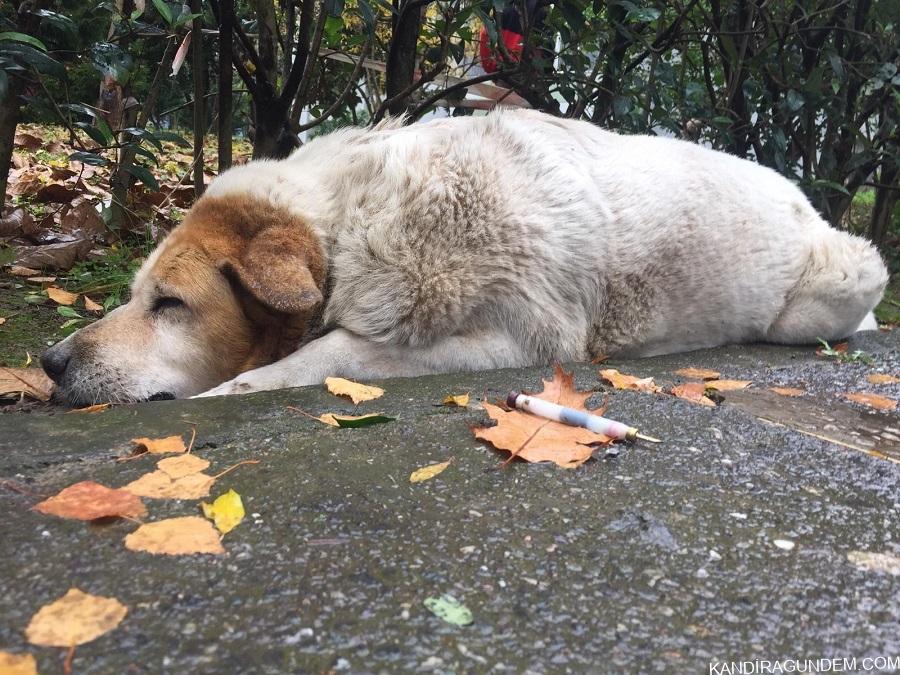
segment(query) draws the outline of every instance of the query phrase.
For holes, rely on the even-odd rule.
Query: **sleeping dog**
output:
[[[502,111],[479,117],[450,118],[406,127],[391,123],[367,130],[350,128],[313,140],[284,161],[256,161],[224,172],[144,263],[133,282],[131,301],[47,350],[41,362],[70,404],[229,394],[321,383],[328,376],[368,379],[586,360],[599,355],[647,356],[743,342],[807,343],[844,337],[857,329],[881,298],[888,276],[878,252],[865,240],[828,227],[798,188],[777,173],[748,161],[675,139],[617,135],[589,124],[527,111]]]

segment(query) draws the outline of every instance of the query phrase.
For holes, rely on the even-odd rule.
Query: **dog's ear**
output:
[[[283,228],[270,227],[260,231],[234,259],[225,259],[220,266],[223,272],[235,281],[265,306],[278,312],[294,314],[308,311],[324,300],[319,285],[323,280],[322,255],[315,243]]]

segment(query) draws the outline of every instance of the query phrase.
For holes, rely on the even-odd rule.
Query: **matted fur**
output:
[[[888,277],[877,251],[863,239],[829,228],[797,188],[777,173],[750,162],[673,139],[618,135],[584,123],[518,110],[414,125],[342,130],[310,142],[286,160],[254,162],[223,174],[137,275],[130,305],[61,343],[74,354],[62,387],[72,400],[145,397],[159,390],[190,396],[232,377],[207,395],[319,383],[328,375],[369,378],[583,360],[599,354],[651,355],[749,341],[804,343],[851,334],[879,300]],[[188,340],[159,317],[139,319],[135,302],[146,316],[149,290],[177,257],[208,270],[178,281],[189,295],[195,279],[218,278],[181,318],[190,329],[237,335]],[[200,375],[183,366],[180,376],[140,375],[116,382],[95,374],[133,368],[132,351],[116,333],[170,334],[148,358],[148,370],[158,371],[157,361],[209,363]],[[74,385],[80,372],[105,383],[93,394]],[[202,323],[201,316],[219,311],[228,306],[227,325]],[[293,354],[263,367],[241,372],[277,358],[292,339]]]

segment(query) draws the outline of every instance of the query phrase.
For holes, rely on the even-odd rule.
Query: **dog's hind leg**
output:
[[[450,336],[427,346],[413,347],[388,343],[373,342],[343,329],[336,329],[276,363],[248,371],[227,382],[199,395],[200,397],[237,394],[319,384],[327,377],[334,376],[366,380],[394,377],[407,377],[438,373],[467,371],[528,365],[532,363],[521,347],[505,334],[484,332],[470,335]]]
[[[864,321],[881,298],[888,279],[887,270],[877,250],[866,240],[846,233],[824,228],[811,245],[809,258],[802,275],[788,294],[785,304],[767,332],[766,339],[773,342],[793,344],[812,343],[819,339],[832,340],[845,337],[868,325]]]

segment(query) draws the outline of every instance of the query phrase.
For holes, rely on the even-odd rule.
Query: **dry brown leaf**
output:
[[[365,385],[342,378],[329,377],[325,379],[325,384],[329,392],[336,395],[349,397],[354,404],[378,398],[384,394],[384,390],[378,387]]]
[[[211,488],[215,481],[215,477],[202,473],[189,474],[177,479],[172,479],[165,471],[157,470],[144,475],[121,488],[136,495],[156,499],[181,499],[190,500],[208,497]]]
[[[0,396],[12,393],[25,395],[40,401],[48,401],[55,385],[41,368],[10,368],[0,367]]]
[[[57,276],[36,276],[34,277],[29,277],[25,280],[29,283],[37,285],[41,285],[42,287],[46,284],[50,284],[57,280]]]
[[[174,435],[168,437],[156,439],[145,438],[145,437],[130,440],[136,446],[133,450],[137,453],[144,451],[152,454],[185,453],[187,449],[181,435]]]
[[[103,312],[103,307],[101,304],[97,303],[87,296],[87,295],[83,296],[84,302],[84,307],[86,311],[95,312]]]
[[[663,390],[655,384],[652,377],[642,378],[624,374],[615,369],[606,369],[599,371],[601,377],[616,389],[635,390],[652,393],[657,393]]]
[[[704,382],[690,382],[672,387],[672,394],[676,397],[706,406],[715,407],[715,402],[706,396],[705,393],[708,383]]]
[[[847,353],[849,348],[849,342],[842,342],[831,346],[831,350],[836,352],[843,353]],[[824,356],[825,347],[821,346],[817,348],[815,353],[820,356]]]
[[[869,383],[877,385],[888,384],[893,384],[900,383],[900,377],[887,374],[874,373],[868,375],[866,379]]]
[[[714,380],[719,378],[720,373],[716,371],[708,369],[696,368],[689,367],[680,369],[674,372],[677,375],[689,379]]]
[[[797,397],[805,395],[806,391],[803,389],[791,387],[771,387],[770,390],[780,395],[790,397]]]
[[[880,395],[872,393],[860,393],[848,393],[844,394],[844,398],[860,404],[880,410],[891,411],[897,409],[897,402],[893,399]]]
[[[4,317],[0,317],[0,325],[3,325],[8,320]]]
[[[343,426],[337,421],[339,420],[349,422],[384,416],[377,414],[369,414],[357,416],[337,414],[338,413],[325,413],[317,417],[310,415],[310,417],[330,426],[341,428]]]
[[[30,268],[17,265],[12,265],[7,271],[9,275],[24,277],[32,277],[40,274],[40,270]]]
[[[140,498],[131,492],[121,489],[113,489],[91,481],[83,481],[67,487],[55,495],[35,505],[33,509],[43,514],[57,516],[62,518],[83,520],[87,521],[108,517],[143,518],[148,514]]]
[[[80,295],[76,293],[72,293],[60,288],[53,286],[46,288],[46,292],[49,298],[60,305],[72,306]]]
[[[210,463],[209,461],[192,454],[186,454],[175,457],[167,458],[159,461],[157,464],[158,469],[169,475],[172,479],[178,479],[191,474],[199,473],[209,467]]]
[[[170,555],[186,555],[206,553],[211,554],[224,554],[225,550],[218,533],[211,522],[199,516],[188,516],[168,519],[143,525],[125,537],[125,545],[129,550]]]
[[[116,628],[128,612],[127,607],[114,598],[109,598],[87,594],[76,588],[71,588],[63,597],[41,608],[32,618],[25,632],[27,640],[34,645],[61,647],[72,647],[89,642]]]
[[[713,380],[711,381],[707,381],[705,384],[708,389],[713,389],[717,391],[730,391],[743,389],[748,387],[753,381],[735,380]]]
[[[473,429],[476,438],[490,442],[497,449],[509,451],[512,457],[519,457],[530,462],[550,461],[566,468],[576,468],[589,459],[597,445],[608,445],[612,438],[580,428],[541,418],[519,410],[508,411],[485,402],[484,407],[490,417],[497,421],[497,426]],[[580,392],[575,390],[573,375],[562,371],[557,365],[553,380],[544,380],[544,390],[534,396],[565,406],[585,411],[584,402],[592,395],[591,391]],[[591,412],[602,414],[601,410]]]
[[[75,409],[68,411],[68,415],[74,413],[91,414],[101,412],[109,408],[112,403],[101,403]]]
[[[470,398],[470,394],[462,394],[460,395],[449,395],[443,400],[443,404],[448,406],[467,407],[469,403]]]
[[[0,651],[0,672],[4,675],[38,675],[37,667],[35,657],[29,653],[19,654],[15,654],[4,651]]]
[[[409,479],[411,483],[422,482],[433,478],[443,472],[450,465],[452,460],[448,460],[444,462],[432,464],[418,469],[412,472]]]

